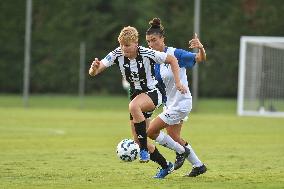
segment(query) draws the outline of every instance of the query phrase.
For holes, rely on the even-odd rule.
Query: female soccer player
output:
[[[192,68],[196,62],[200,63],[206,60],[205,50],[196,35],[189,43],[191,48],[198,48],[200,53],[192,53],[184,50],[165,46],[165,32],[163,27],[159,18],[154,18],[150,23],[151,27],[146,31],[146,40],[150,48],[175,56],[178,60],[180,68],[180,72],[179,72],[182,84],[187,87],[187,93],[183,94],[178,91],[173,79],[173,71],[171,65],[161,64],[156,64],[155,67],[156,77],[163,86],[165,87],[167,100],[162,113],[150,123],[150,125],[147,131],[147,135],[152,139],[156,140],[158,143],[171,149],[175,149],[174,145],[166,134],[159,131],[166,128],[168,134],[177,142],[189,149],[190,149],[190,153],[187,158],[193,166],[193,168],[190,173],[186,174],[186,176],[193,177],[197,176],[206,172],[207,168],[199,159],[190,145],[183,139],[180,136],[183,119],[190,113],[192,106],[192,99],[191,94],[188,88],[188,82],[186,72],[186,68]],[[177,153],[175,165],[175,170],[182,166],[184,159],[179,153]]]
[[[138,139],[140,146],[140,162],[148,162],[150,158],[162,167],[161,171],[155,176],[158,178],[163,178],[169,173],[173,171],[173,166],[171,163],[167,163],[165,159],[154,146],[150,150],[150,157],[149,155],[147,145],[147,141],[145,117],[142,112],[147,112],[152,111],[162,103],[162,95],[163,91],[155,77],[154,67],[155,63],[159,64],[164,63],[170,64],[172,68],[175,83],[178,91],[183,94],[187,92],[187,88],[181,84],[179,76],[179,68],[177,60],[175,57],[163,52],[157,51],[147,48],[138,45],[138,33],[136,28],[128,26],[122,29],[118,38],[120,46],[108,54],[105,58],[100,61],[97,58],[93,61],[89,70],[89,74],[93,77],[112,65],[117,64],[123,76],[130,84],[130,95],[131,101],[129,104],[129,109],[135,128],[135,133]]]

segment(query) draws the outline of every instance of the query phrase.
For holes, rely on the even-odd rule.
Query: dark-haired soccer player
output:
[[[150,21],[150,27],[146,33],[146,40],[150,48],[175,56],[178,60],[180,69],[179,73],[182,84],[187,87],[187,93],[183,94],[178,91],[174,81],[173,72],[173,68],[171,65],[161,64],[155,64],[156,77],[159,81],[161,85],[165,87],[167,100],[162,113],[150,123],[150,125],[147,131],[148,136],[160,144],[174,150],[176,144],[171,140],[173,139],[191,151],[187,158],[193,167],[190,173],[186,174],[186,176],[193,177],[197,176],[206,172],[207,168],[199,159],[190,145],[183,139],[180,136],[183,120],[190,113],[192,106],[192,97],[188,87],[188,82],[186,73],[186,69],[194,66],[196,62],[200,63],[206,60],[205,50],[203,46],[196,35],[190,42],[190,48],[199,48],[199,53],[192,53],[184,50],[165,46],[165,32],[163,27],[159,18],[155,18]],[[175,170],[181,167],[185,158],[180,153],[176,153]],[[169,136],[162,132],[159,131],[165,127]]]

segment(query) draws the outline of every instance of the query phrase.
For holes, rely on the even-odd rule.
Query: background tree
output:
[[[101,58],[118,46],[117,37],[122,27],[130,25],[136,27],[140,33],[140,44],[145,46],[145,32],[149,26],[147,22],[154,17],[160,17],[166,29],[166,39],[168,45],[186,49],[193,33],[193,1],[185,0],[174,1],[166,0],[135,0],[131,1],[123,0],[112,0],[108,1],[100,0],[33,0],[33,9],[32,38],[31,80],[31,93],[63,93],[76,94],[78,89],[79,51],[79,45],[81,41],[85,41],[87,46],[86,63],[86,70],[95,56]],[[209,97],[236,97],[237,93],[239,46],[240,36],[244,35],[263,36],[284,36],[284,23],[282,19],[284,15],[284,4],[282,0],[232,0],[228,1],[216,0],[203,0],[201,15],[201,39],[206,48],[208,57],[206,64],[201,65],[199,71],[199,95]],[[25,1],[21,0],[0,1],[0,92],[5,93],[22,93],[24,49]],[[86,74],[86,93],[97,93],[124,94],[121,84],[119,69],[115,68],[110,69],[102,76],[92,79]]]

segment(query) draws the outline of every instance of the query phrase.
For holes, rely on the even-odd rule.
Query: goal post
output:
[[[242,36],[240,40],[239,69],[238,92],[238,98],[237,111],[238,115],[267,116],[275,116],[284,117],[284,37],[247,36]]]

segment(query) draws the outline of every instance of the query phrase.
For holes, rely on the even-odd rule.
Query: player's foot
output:
[[[187,148],[185,147],[184,146],[185,152],[181,154],[177,153],[176,154],[176,158],[175,162],[174,167],[175,170],[179,169],[183,164],[185,160],[189,155],[190,153],[190,149]]]
[[[139,159],[140,163],[145,163],[149,162],[150,158],[150,156],[148,152],[148,151],[143,149],[143,150],[140,151],[140,161]]]
[[[206,172],[207,171],[207,167],[203,164],[203,165],[199,167],[195,167],[191,170],[192,171],[184,176],[191,177],[195,177]]]
[[[174,165],[170,162],[168,162],[168,167],[165,169],[159,169],[159,170],[155,176],[152,178],[155,178],[162,179],[166,177],[166,176],[174,171]]]

